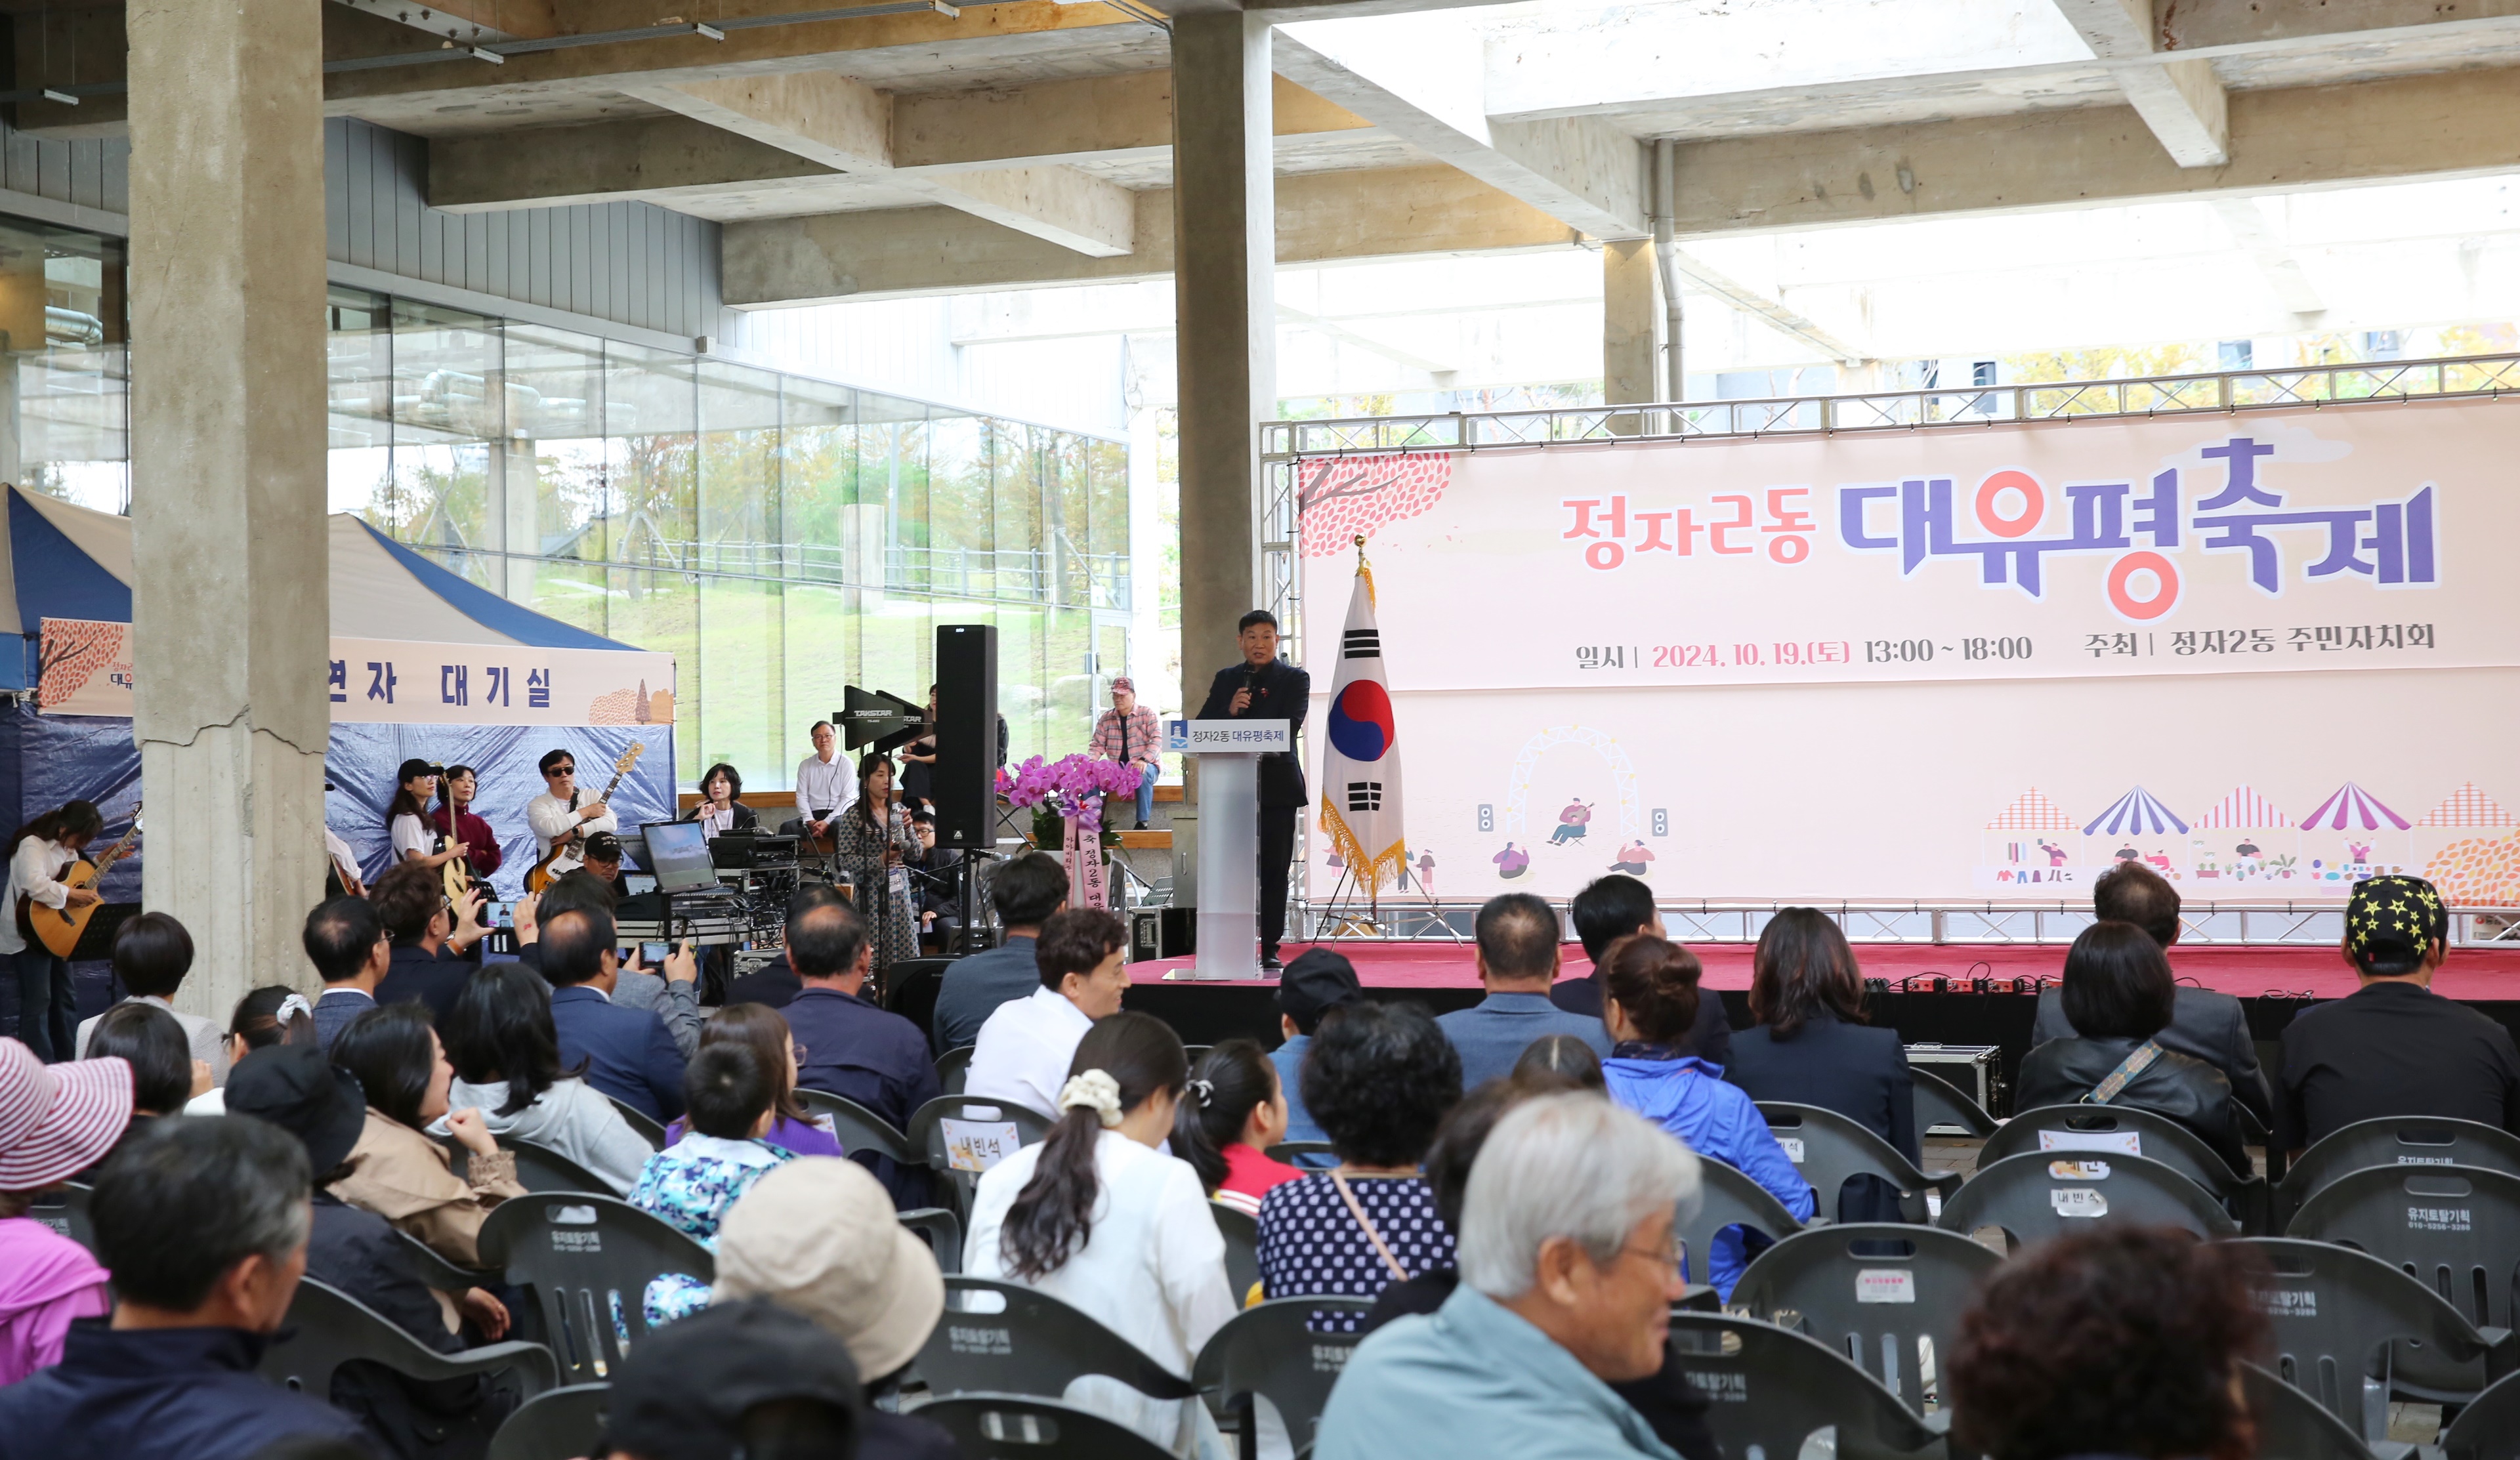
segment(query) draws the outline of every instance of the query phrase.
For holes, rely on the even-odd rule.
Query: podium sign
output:
[[[1192,976],[1198,979],[1255,979],[1260,977],[1257,943],[1258,757],[1291,749],[1291,728],[1285,720],[1174,720],[1165,725],[1165,750],[1199,757],[1196,962]]]

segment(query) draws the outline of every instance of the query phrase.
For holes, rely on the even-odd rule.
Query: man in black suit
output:
[[[1309,699],[1309,673],[1278,658],[1278,623],[1268,610],[1252,610],[1239,621],[1239,642],[1244,661],[1218,672],[1196,719],[1247,718],[1289,722],[1290,750],[1262,757],[1259,772],[1259,932],[1263,970],[1274,974],[1282,968],[1278,954],[1284,928],[1288,875],[1298,816],[1309,802],[1297,743]]]
[[[2182,986],[2178,989],[2172,1024],[2154,1038],[2164,1049],[2203,1060],[2225,1073],[2234,1097],[2268,1129],[2272,1129],[2273,1106],[2247,1020],[2237,997],[2204,989]],[[2180,937],[2182,898],[2166,879],[2138,862],[2123,862],[2093,883],[2094,911],[2099,919],[2129,922],[2146,931],[2167,952]],[[2032,1043],[2076,1036],[2063,1010],[2060,990],[2050,986],[2039,995]]]

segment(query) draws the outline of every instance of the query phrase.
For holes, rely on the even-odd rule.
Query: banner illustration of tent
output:
[[[2468,827],[2500,827],[2514,824],[2511,818],[2493,797],[2480,790],[2471,782],[2466,782],[2424,817],[2418,824],[2426,826]]]
[[[2199,829],[2292,828],[2294,824],[2290,818],[2263,795],[2246,784],[2235,788],[2196,819],[2194,825]]]
[[[2168,808],[2138,784],[2081,829],[2085,835],[2119,835],[2185,833],[2189,827]]]
[[[1364,559],[1359,537],[1360,553],[1328,717],[1327,745],[1323,754],[1321,825],[1341,860],[1370,892],[1378,892],[1385,875],[1397,876],[1406,866],[1402,774],[1396,748],[1396,726],[1381,648],[1371,570]]]
[[[2343,830],[2354,824],[2367,830],[2377,830],[2383,823],[2400,830],[2409,829],[2410,823],[2353,782],[2348,781],[2303,819],[2304,829]]]
[[[2077,823],[2055,802],[2035,786],[2023,792],[2005,811],[1986,824],[1989,830],[2072,830]]]

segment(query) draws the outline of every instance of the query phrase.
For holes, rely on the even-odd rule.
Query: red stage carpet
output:
[[[2333,948],[2197,948],[2174,949],[2171,959],[2180,979],[2239,996],[2342,997],[2358,988],[2353,972]],[[1911,992],[1927,992],[1926,977],[2059,977],[2066,949],[2061,946],[1871,944],[1855,947],[1866,977],[1915,980]],[[1365,985],[1384,988],[1476,989],[1477,981],[1468,945],[1418,942],[1328,944],[1353,960]],[[2520,1000],[2520,947],[2452,951],[2433,984],[2436,992],[2463,1001]],[[1722,990],[1747,990],[1750,980],[1750,946],[1692,945],[1706,968],[1706,986]],[[1178,969],[1185,983],[1192,958],[1131,963],[1134,983],[1161,983]],[[1578,947],[1569,944],[1563,977],[1581,975],[1591,968]],[[1289,961],[1309,945],[1288,944],[1282,953]],[[1250,987],[1241,981],[1221,981],[1205,987]]]

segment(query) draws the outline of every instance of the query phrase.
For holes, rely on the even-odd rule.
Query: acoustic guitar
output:
[[[445,895],[451,903],[459,903],[472,887],[473,879],[470,868],[468,856],[459,855],[441,865],[442,880]],[[467,846],[452,835],[442,835],[439,851],[457,851]]]
[[[574,831],[555,839],[548,854],[529,869],[523,880],[527,891],[538,894],[544,891],[557,875],[552,869],[555,863],[574,850],[582,840],[581,832]],[[614,764],[614,774],[602,794],[594,799],[598,802],[607,802],[644,752],[644,742],[635,742]]]
[[[21,935],[62,957],[70,956],[103,902],[53,909],[26,896],[20,902],[19,924]],[[139,802],[134,803],[131,825],[121,838],[97,859],[79,859],[59,880],[70,889],[96,889],[107,869],[129,852],[142,832]]]

